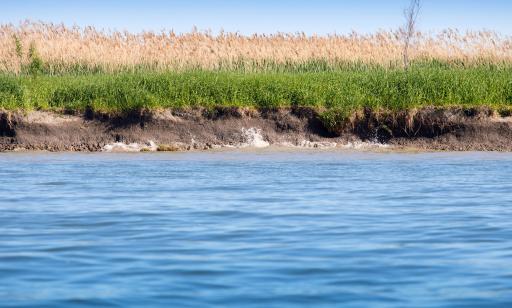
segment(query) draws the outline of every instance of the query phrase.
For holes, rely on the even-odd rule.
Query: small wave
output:
[[[153,151],[157,151],[158,146],[152,141],[148,141],[146,144],[132,143],[128,144],[120,142],[117,142],[110,144],[105,145],[102,150],[105,152],[130,152]]]
[[[264,140],[261,129],[255,128],[254,127],[248,129],[242,128],[242,134],[244,141],[243,143],[238,146],[240,147],[245,147],[264,148],[270,146],[270,143]]]

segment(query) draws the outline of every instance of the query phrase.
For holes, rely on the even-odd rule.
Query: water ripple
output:
[[[0,272],[0,299],[12,306],[100,306],[115,307],[138,306],[175,306],[186,307],[209,306],[257,307],[316,306],[510,306],[512,302],[512,240],[512,179],[512,155],[495,153],[383,154],[343,152],[246,152],[129,155],[121,154],[0,154]]]

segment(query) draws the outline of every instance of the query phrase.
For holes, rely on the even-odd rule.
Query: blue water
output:
[[[512,154],[473,153],[391,154],[336,152],[263,152],[161,154],[0,154],[0,306],[178,306],[182,307],[227,306],[237,307],[406,306],[510,306],[512,302]]]

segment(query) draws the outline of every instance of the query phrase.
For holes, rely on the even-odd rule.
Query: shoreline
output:
[[[319,112],[313,108],[275,108],[265,109],[220,107],[212,109],[198,108],[150,110],[120,115],[112,115],[87,112],[80,114],[68,114],[45,111],[0,111],[0,152],[30,151],[73,152],[94,152],[201,151],[205,150],[278,147],[304,149],[338,149],[404,151],[512,151],[512,117],[502,117],[485,108],[471,109],[430,107],[410,111],[381,113],[366,109],[326,126]]]

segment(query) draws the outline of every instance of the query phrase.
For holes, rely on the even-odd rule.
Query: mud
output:
[[[367,144],[384,145],[395,150],[405,149],[461,151],[512,151],[512,118],[502,117],[487,109],[444,109],[428,108],[419,110],[389,113],[380,113],[364,110],[334,128],[325,128],[317,111],[309,108],[290,108],[257,110],[241,108],[228,108],[206,109],[197,108],[138,112],[121,115],[100,114],[89,111],[82,114],[64,114],[41,111],[23,112],[0,111],[0,151],[42,150],[51,151],[137,151],[172,151],[205,150],[216,148],[259,147],[274,146],[325,148],[348,147],[352,144]]]

